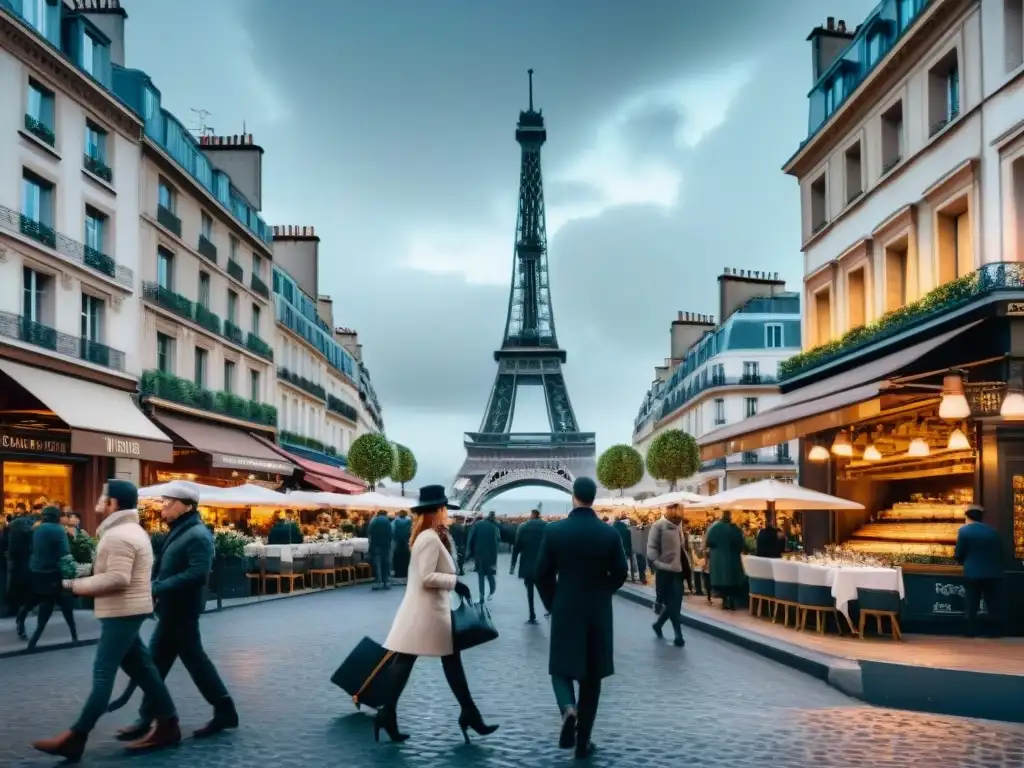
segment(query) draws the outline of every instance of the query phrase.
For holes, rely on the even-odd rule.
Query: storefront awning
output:
[[[254,436],[269,449],[292,462],[303,470],[305,480],[322,491],[349,494],[358,494],[366,491],[369,487],[363,480],[337,467],[313,461],[289,452],[262,438]]]
[[[173,457],[173,445],[170,439],[154,425],[136,405],[130,392],[0,358],[0,370],[42,403],[70,428],[70,453],[82,455],[137,459],[160,462],[171,462]]]
[[[702,460],[725,457],[742,451],[755,450],[877,416],[881,409],[880,396],[891,388],[889,379],[925,355],[976,325],[975,322],[921,342],[843,373],[786,393],[775,407],[735,424],[711,432],[698,439]]]
[[[212,467],[252,472],[262,472],[290,476],[295,472],[295,464],[286,460],[251,435],[238,429],[188,418],[161,414],[154,417],[159,424],[197,450],[210,456]]]

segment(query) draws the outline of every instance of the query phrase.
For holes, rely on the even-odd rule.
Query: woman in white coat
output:
[[[471,696],[460,654],[454,647],[452,630],[450,592],[454,591],[465,600],[472,599],[469,587],[457,579],[447,528],[447,500],[443,486],[430,485],[421,488],[418,505],[410,509],[414,516],[410,542],[410,564],[405,594],[384,644],[385,648],[396,653],[393,669],[394,690],[391,702],[377,711],[374,723],[374,739],[379,741],[380,730],[384,730],[392,741],[403,741],[409,737],[398,730],[396,708],[417,657],[440,657],[447,682],[461,708],[458,724],[467,742],[469,728],[481,735],[493,733],[499,726],[485,723]]]

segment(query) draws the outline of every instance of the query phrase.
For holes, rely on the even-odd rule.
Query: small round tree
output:
[[[418,468],[417,461],[411,449],[403,445],[395,443],[394,447],[395,451],[395,459],[394,466],[390,474],[392,480],[400,483],[402,496],[404,497],[404,487],[405,483],[410,482],[415,478]]]
[[[669,481],[671,491],[676,490],[677,481],[691,476],[699,470],[700,463],[698,447],[694,438],[683,430],[673,429],[662,433],[653,440],[647,452],[646,465],[648,473],[656,480]]]
[[[367,482],[371,490],[375,490],[377,482],[391,475],[395,462],[395,451],[392,445],[384,435],[376,433],[366,433],[357,438],[351,445],[348,455],[348,468],[355,474]]]
[[[622,444],[612,446],[602,453],[598,460],[597,467],[597,478],[603,486],[611,490],[619,490],[621,495],[622,490],[636,485],[643,478],[644,464],[643,459],[637,450],[630,446]]]

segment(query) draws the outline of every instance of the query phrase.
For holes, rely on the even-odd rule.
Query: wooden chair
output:
[[[799,625],[799,597],[798,570],[797,563],[781,559],[771,559],[771,565],[774,583],[774,597],[772,603],[772,624],[777,623],[778,611],[782,608],[783,618],[783,625],[788,628],[790,609],[793,611],[795,627]]]
[[[329,580],[331,588],[337,585],[337,577],[335,567],[335,559],[333,555],[327,554],[314,554],[312,558],[312,562],[308,572],[310,584],[311,588],[315,588],[318,580],[322,588],[327,588]]]
[[[824,634],[828,617],[833,616],[838,634],[843,635],[841,619],[831,591],[831,586],[824,584],[812,584],[801,581],[798,586],[798,629],[802,631],[806,628],[807,621],[809,614],[814,614],[817,634]],[[808,576],[805,572],[804,577]]]
[[[355,564],[356,583],[362,583],[369,582],[374,580],[371,564],[365,561],[360,561]]]
[[[334,571],[335,571],[336,585],[341,586],[350,586],[356,584],[356,570],[355,566],[351,564],[345,565],[336,565]]]
[[[265,573],[266,563],[265,558],[259,558],[256,570],[250,570],[245,574],[247,579],[250,583],[250,595],[252,592],[252,582],[255,582],[256,594],[261,596],[265,590]]]
[[[276,586],[276,594],[283,594],[283,584],[287,582],[289,592],[295,592],[295,583],[299,582],[304,590],[305,586],[305,577],[303,573],[294,571],[292,562],[286,562],[279,558],[267,558],[265,570],[263,574],[264,593],[269,582],[274,582]]]
[[[893,591],[862,588],[857,588],[858,600],[860,613],[858,625],[858,634],[863,640],[866,624],[869,616],[874,616],[877,634],[883,635],[883,626],[882,619],[887,617],[890,621],[891,637],[895,640],[902,640],[902,633],[898,618],[901,608],[901,600],[898,593]]]

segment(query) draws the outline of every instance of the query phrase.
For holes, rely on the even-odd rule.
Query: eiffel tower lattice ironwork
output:
[[[533,70],[529,70],[529,109],[520,113],[515,137],[521,148],[520,185],[512,280],[505,331],[501,347],[493,353],[498,369],[479,431],[465,434],[466,457],[450,493],[465,509],[478,509],[496,494],[518,486],[541,485],[569,491],[577,474],[595,475],[595,434],[580,431],[561,370],[568,357],[557,341],[549,281],[546,224],[540,151],[547,137],[542,111],[533,109]],[[512,433],[517,394],[521,386],[540,386],[544,393],[550,430],[545,433]]]

